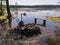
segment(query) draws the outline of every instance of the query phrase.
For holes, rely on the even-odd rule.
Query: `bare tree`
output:
[[[2,15],[2,0],[1,0],[0,9],[0,15]]]
[[[9,20],[9,25],[11,28],[11,19],[12,21],[11,16],[12,16],[10,12],[9,4],[9,0],[6,0],[6,4],[8,16],[7,17]]]

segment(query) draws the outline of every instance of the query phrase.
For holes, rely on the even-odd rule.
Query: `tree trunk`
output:
[[[6,4],[8,16],[7,17],[9,20],[8,24],[9,22],[9,27],[11,27],[11,20],[12,22],[11,16],[12,16],[10,12],[9,4],[9,0],[6,0]]]
[[[1,0],[0,11],[1,9],[0,16],[2,16],[2,0]]]

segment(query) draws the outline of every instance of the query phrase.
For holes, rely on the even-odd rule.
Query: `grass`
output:
[[[6,19],[8,17],[6,16],[0,16],[0,20]]]
[[[54,20],[55,22],[60,24],[60,17],[56,17],[50,16],[46,16],[46,19],[49,20]]]

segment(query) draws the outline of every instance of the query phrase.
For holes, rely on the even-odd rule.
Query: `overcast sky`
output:
[[[58,3],[60,0],[9,0],[9,3],[15,5],[16,1],[18,3],[16,4],[23,5],[35,5],[46,4],[58,4]]]

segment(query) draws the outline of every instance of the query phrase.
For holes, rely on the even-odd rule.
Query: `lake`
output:
[[[18,14],[15,14],[16,11],[12,12],[14,11],[11,11],[13,17],[16,17],[12,19],[12,27],[16,27],[18,24],[20,20],[21,22],[21,15],[22,13],[26,13],[26,16],[23,15],[22,17],[22,21],[23,20],[25,24],[32,23],[34,23],[34,18],[40,18],[38,19],[45,18],[47,16],[56,16],[60,17],[60,12],[55,10],[43,10],[39,11],[41,10],[37,11],[33,12],[34,11],[27,12],[29,11],[22,11],[18,10],[18,12],[17,10]],[[56,26],[55,21],[49,20],[46,21],[46,26],[51,26],[49,27],[53,26],[51,27]],[[43,21],[42,20],[38,20],[37,23],[39,24],[43,24]]]

